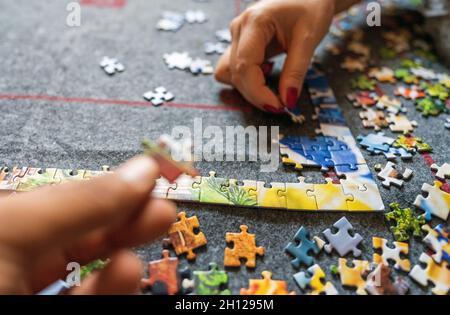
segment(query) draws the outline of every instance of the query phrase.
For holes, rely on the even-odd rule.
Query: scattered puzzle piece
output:
[[[425,92],[421,91],[417,86],[414,85],[409,88],[404,87],[402,86],[398,87],[394,90],[394,94],[397,96],[401,96],[406,99],[417,100],[415,99],[423,98],[426,96]]]
[[[316,264],[308,268],[307,272],[301,272],[294,274],[294,279],[298,285],[302,290],[309,288],[311,289],[310,295],[322,295],[320,294],[329,295],[337,295],[338,293],[334,285],[330,282],[322,283],[325,278],[325,273],[319,265]]]
[[[100,65],[108,75],[113,75],[118,72],[123,72],[125,69],[124,65],[121,63],[115,58],[111,58],[107,56],[104,56],[100,63]]]
[[[184,24],[185,20],[184,15],[181,14],[176,12],[169,11],[165,11],[164,13],[163,11],[162,17],[157,23],[156,29],[163,31],[170,31],[174,32],[179,30]]]
[[[438,98],[442,101],[448,100],[449,94],[446,88],[442,85],[438,83],[434,84],[430,84],[424,83],[423,82],[422,87],[429,96]]]
[[[369,77],[373,78],[380,82],[385,83],[383,82],[395,83],[396,81],[394,75],[394,71],[391,69],[387,67],[382,67],[380,68],[374,68],[370,69],[368,73]]]
[[[433,215],[442,219],[443,220],[447,220],[449,214],[450,208],[450,195],[444,191],[440,189],[442,183],[438,181],[434,181],[434,186],[429,185],[428,183],[424,183],[422,187],[422,192],[428,193],[428,197],[423,197],[422,195],[418,195],[415,200],[414,203],[415,206],[421,209],[425,212],[425,219],[430,222],[432,214]]]
[[[422,236],[421,226],[425,224],[425,218],[422,216],[414,216],[413,210],[411,208],[407,208],[401,209],[398,203],[391,203],[390,206],[392,211],[385,214],[385,218],[389,221],[393,221],[397,224],[391,227],[390,229],[394,235],[395,239],[399,241],[405,241],[409,240],[409,231],[412,231],[414,236],[418,237]]]
[[[409,284],[404,279],[400,277],[396,277],[394,282],[390,278],[391,270],[387,265],[383,264],[379,264],[367,277],[365,289],[369,294],[374,295],[404,295],[408,292],[409,288]]]
[[[206,14],[203,11],[199,10],[188,10],[187,12],[186,10],[185,17],[186,21],[190,24],[198,23],[199,24],[205,23],[207,20]]]
[[[177,256],[185,253],[187,254],[186,258],[189,260],[194,260],[196,257],[194,250],[207,244],[207,240],[202,231],[197,233],[194,231],[200,227],[198,219],[196,216],[191,217],[187,218],[185,212],[180,212],[178,215],[178,221],[172,224],[168,232],[168,243],[172,245],[174,249]]]
[[[388,117],[387,120],[390,124],[389,128],[390,127],[391,131],[396,132],[401,132],[405,134],[410,133],[414,130],[414,128],[418,126],[417,122],[415,121],[411,121],[404,115],[400,115],[402,114],[395,115],[391,113]]]
[[[351,252],[352,252],[355,257],[361,256],[361,250],[357,248],[358,244],[364,239],[357,232],[353,236],[348,232],[354,228],[346,218],[347,217],[343,217],[332,225],[338,230],[336,233],[332,233],[331,229],[326,229],[323,233],[328,241],[329,242],[325,247],[325,252],[330,253],[334,248],[338,253],[342,257]]]
[[[202,74],[206,75],[211,74],[215,71],[211,63],[211,61],[199,58],[195,58],[197,59],[193,59],[189,67],[190,72],[195,75]]]
[[[233,248],[225,248],[224,261],[224,266],[229,267],[239,267],[241,263],[240,259],[246,259],[246,266],[250,268],[256,268],[256,255],[263,256],[265,251],[263,246],[257,247],[256,244],[255,234],[248,234],[248,227],[245,225],[240,226],[241,233],[226,233],[226,243],[233,243]]]
[[[433,253],[432,257],[439,265],[444,259],[448,263],[450,263],[450,250],[449,235],[450,233],[448,225],[444,224],[440,224],[433,229],[428,225],[421,226],[423,230],[429,233],[423,239],[424,243],[426,243],[429,248],[433,250],[434,254]]]
[[[362,56],[366,59],[368,59],[370,56],[370,47],[361,43],[362,42],[357,41],[353,41],[349,43],[347,47],[348,51],[349,51]]]
[[[376,105],[377,103],[378,97],[376,93],[365,91],[357,91],[359,92],[354,92],[347,94],[347,99],[351,102],[352,102],[353,106],[357,108],[363,107],[364,108]]]
[[[430,115],[433,116],[438,116],[439,114],[447,112],[447,108],[444,102],[440,100],[436,99],[428,98],[423,98],[425,99],[417,100],[416,103],[416,109],[417,109],[422,112],[422,115],[426,117]]]
[[[415,152],[416,150],[419,152],[431,152],[432,150],[431,146],[423,141],[421,138],[416,137],[409,135],[399,135],[393,144],[393,147],[400,148],[402,148],[406,150],[411,152]]]
[[[289,292],[288,291],[287,285],[286,281],[278,280],[272,280],[272,273],[268,271],[263,271],[262,273],[263,279],[249,279],[249,289],[241,289],[240,292],[241,295],[295,295],[295,291]]]
[[[387,128],[389,125],[388,121],[387,121],[383,111],[380,110],[376,111],[372,109],[369,108],[359,113],[360,118],[363,120],[363,126],[366,128],[372,128],[377,131],[378,131],[382,128]]]
[[[448,294],[450,287],[450,267],[445,261],[440,265],[435,262],[431,257],[424,253],[422,253],[419,259],[422,263],[426,264],[425,269],[418,265],[414,266],[409,275],[410,277],[418,283],[423,286],[427,286],[428,282],[432,282],[434,285],[433,289],[431,290],[433,294],[440,295],[444,295]]]
[[[355,58],[347,56],[343,62],[341,64],[341,68],[346,70],[350,72],[354,72],[357,71],[362,72],[365,70],[366,66],[366,62],[363,60],[359,58]]]
[[[391,145],[394,143],[395,139],[389,137],[385,137],[383,133],[378,133],[376,134],[368,134],[367,136],[363,136],[361,135],[357,137],[357,139],[360,143],[360,145],[370,152],[378,154],[379,153],[384,152],[388,152]]]
[[[339,273],[341,282],[343,286],[356,287],[356,293],[359,295],[367,295],[365,288],[366,282],[363,277],[370,269],[370,265],[368,261],[362,260],[353,260],[353,267],[347,267],[347,259],[343,258],[339,258],[337,270],[333,268],[334,273]]]
[[[431,165],[431,169],[436,172],[435,176],[440,179],[443,180],[445,180],[445,178],[450,178],[450,165],[449,163],[445,163],[441,166],[436,165],[435,163]]]
[[[146,92],[143,96],[144,99],[150,102],[155,106],[160,106],[162,105],[166,102],[172,101],[175,97],[174,95],[166,90],[166,88],[161,86],[161,87],[156,88],[154,91],[150,91]]]
[[[225,287],[228,285],[228,275],[225,271],[219,270],[218,264],[213,262],[209,264],[209,271],[193,271],[194,279],[194,293],[198,295],[230,295],[231,291]]]
[[[175,257],[171,257],[168,250],[162,251],[163,259],[150,262],[148,266],[149,279],[141,279],[141,289],[152,288],[152,293],[161,295],[162,294],[167,294],[172,295],[176,294],[179,290],[177,269],[178,265],[178,259]]]
[[[209,42],[205,43],[205,50],[204,48],[205,53],[209,55],[213,54],[217,54],[222,55],[226,50],[226,46],[222,43],[221,42],[215,43],[214,43]]]
[[[375,89],[376,83],[375,81],[368,78],[368,77],[364,75],[360,75],[356,78],[351,80],[351,86],[353,89],[366,90],[372,91]]]
[[[410,179],[413,173],[412,169],[406,168],[403,173],[399,173],[396,169],[396,165],[392,162],[388,162],[383,168],[379,164],[375,166],[375,170],[379,171],[378,176],[379,180],[383,180],[382,185],[388,189],[392,184],[398,187],[403,187],[404,180]]]
[[[406,271],[410,271],[410,260],[406,258],[407,259],[403,259],[399,256],[402,254],[407,255],[409,252],[409,247],[408,243],[402,242],[393,242],[395,247],[393,249],[387,245],[388,241],[385,239],[377,237],[372,238],[373,249],[382,249],[382,254],[374,253],[373,256],[373,262],[377,264],[382,263],[389,267],[389,259],[395,262],[394,268],[399,270]]]
[[[163,58],[169,69],[175,69],[184,70],[188,69],[191,65],[192,61],[192,59],[187,52],[175,52],[168,54],[164,54]]]
[[[231,33],[229,29],[223,29],[221,30],[217,30],[215,34],[218,40],[222,42],[224,42],[231,43],[232,37]]]
[[[302,263],[307,266],[311,266],[313,263],[313,259],[310,253],[317,254],[321,251],[320,250],[316,243],[310,239],[308,230],[302,226],[296,233],[294,237],[294,242],[289,242],[285,248],[285,252],[289,254],[295,258],[291,262],[292,266],[298,269]]]
[[[376,105],[377,108],[382,109],[386,109],[389,113],[396,114],[402,113],[406,112],[406,108],[404,108],[401,101],[393,97],[392,98],[386,95],[383,95],[378,101]]]
[[[405,83],[408,84],[417,84],[419,81],[417,77],[415,75],[411,74],[409,70],[404,68],[400,68],[395,70],[395,78],[400,79]]]

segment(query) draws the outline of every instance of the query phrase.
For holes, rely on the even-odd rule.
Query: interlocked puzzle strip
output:
[[[434,286],[432,290],[431,290],[433,294],[440,295],[444,295],[448,294],[450,287],[450,267],[447,262],[444,261],[440,264],[438,264],[428,255],[423,252],[419,258],[419,262],[426,264],[426,268],[423,268],[419,265],[414,266],[409,275],[410,277],[418,283],[423,286],[427,286],[428,282],[432,282]]]
[[[337,295],[338,293],[334,285],[330,282],[325,282],[325,285],[323,282],[326,276],[325,273],[319,265],[316,264],[307,269],[307,272],[299,272],[293,275],[295,281],[302,290],[305,290],[310,287],[311,291],[307,294],[312,295],[322,295],[320,294],[329,295]]]
[[[332,233],[331,229],[326,229],[323,233],[329,243],[325,247],[325,252],[330,253],[334,248],[338,253],[342,257],[351,252],[352,252],[355,257],[361,256],[361,250],[357,248],[358,244],[364,239],[357,232],[353,236],[348,232],[353,229],[353,227],[346,217],[343,217],[332,225],[337,229],[337,233]]]
[[[195,216],[187,218],[185,212],[180,212],[178,215],[178,222],[173,223],[170,227],[168,231],[168,238],[167,242],[172,245],[174,249],[177,256],[186,253],[188,260],[194,260],[196,257],[194,250],[207,244],[207,240],[202,231],[197,233],[194,231],[200,227],[198,218]]]
[[[387,244],[387,240],[382,238],[376,237],[372,238],[373,249],[381,249],[382,253],[381,254],[375,253],[373,255],[373,262],[377,264],[383,263],[389,267],[389,259],[395,262],[394,268],[405,271],[410,271],[410,260],[406,258],[407,259],[402,259],[400,255],[402,254],[407,255],[409,252],[409,247],[408,243],[402,242],[393,242],[394,248],[389,247]]]
[[[166,291],[166,294],[172,295],[176,294],[179,290],[177,269],[178,265],[178,259],[175,257],[170,257],[169,250],[164,250],[162,254],[163,258],[160,260],[152,261],[148,264],[148,268],[149,278],[141,280],[141,288],[144,289],[155,286],[156,284],[163,285]],[[165,293],[165,292],[156,292],[161,294]]]
[[[450,235],[449,227],[444,224],[440,224],[433,229],[428,225],[422,226],[422,229],[428,233],[423,240],[428,247],[433,250],[434,254],[433,253],[432,257],[439,265],[443,260],[450,264],[450,252],[449,233]]]
[[[356,293],[359,295],[367,295],[367,291],[365,290],[366,282],[367,281],[363,278],[370,269],[370,265],[368,261],[362,260],[353,260],[353,267],[349,267],[347,264],[347,259],[343,258],[339,258],[338,262],[337,273],[339,273],[342,286],[356,287]]]
[[[256,255],[264,256],[265,250],[263,246],[256,247],[256,238],[255,234],[249,234],[247,225],[241,225],[240,227],[241,233],[226,233],[226,242],[234,244],[232,248],[225,248],[224,259],[224,266],[229,267],[237,267],[241,266],[241,259],[246,259],[246,266],[249,268],[256,268]]]
[[[299,177],[299,183],[286,183],[286,195],[287,209],[295,209],[314,210],[318,210],[316,201],[314,196],[308,195],[308,191],[314,191],[314,184],[305,183],[305,177]]]
[[[298,269],[302,263],[307,266],[311,266],[314,260],[311,254],[317,254],[321,251],[315,242],[310,239],[308,230],[302,226],[296,233],[294,237],[294,242],[289,242],[285,248],[285,252],[289,254],[295,258],[291,262],[292,266]]]
[[[307,195],[311,197],[315,197],[318,210],[341,210],[348,211],[347,201],[354,201],[353,196],[345,195],[341,184],[333,184],[331,179],[327,178],[327,184],[314,184],[314,191],[307,191]]]
[[[225,287],[228,285],[228,275],[225,271],[219,270],[218,264],[213,262],[209,264],[209,271],[193,271],[194,279],[194,293],[198,295],[230,295],[231,291]]]
[[[289,292],[286,281],[278,280],[272,280],[272,273],[268,271],[263,271],[262,274],[263,279],[249,279],[249,288],[247,289],[242,288],[240,291],[240,295],[295,295],[295,291]]]
[[[429,195],[426,197],[421,196],[423,195],[418,195],[414,201],[414,205],[419,208],[425,212],[425,219],[430,222],[432,215],[433,215],[443,220],[447,220],[449,214],[450,208],[450,195],[441,189],[442,183],[436,180],[433,187],[427,183],[424,183],[421,190]]]

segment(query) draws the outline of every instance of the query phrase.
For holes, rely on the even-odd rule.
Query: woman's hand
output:
[[[110,262],[104,269],[95,272],[84,281],[81,286],[73,289],[69,293],[80,294],[126,294],[138,292],[142,269],[140,261],[127,248],[151,241],[167,231],[169,225],[176,220],[175,205],[165,200],[150,199],[150,194],[159,175],[158,165],[150,157],[142,156],[133,159],[112,173],[86,182],[74,182],[62,185],[44,188],[0,200],[0,294],[34,294],[59,279],[65,279],[67,273],[66,267],[69,262],[77,262],[82,265],[98,258],[110,257]]]
[[[232,21],[230,27],[232,35],[232,42],[230,47],[218,62],[215,75],[218,81],[232,85],[251,103],[261,110],[273,113],[283,112],[283,107],[292,108],[296,106],[306,73],[315,49],[322,39],[328,32],[335,10],[335,0],[262,0],[253,5]],[[279,92],[281,99],[275,95],[267,85],[261,66],[268,59],[285,52],[287,53],[279,84]]]

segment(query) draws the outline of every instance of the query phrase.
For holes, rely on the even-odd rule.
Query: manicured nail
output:
[[[292,88],[288,88],[287,93],[287,97],[286,101],[288,109],[292,110],[293,109],[296,107],[298,100],[298,89],[294,87],[290,87]]]
[[[285,111],[281,111],[283,110],[277,108],[270,105],[264,105],[263,108],[268,112],[275,114],[280,114],[284,112]]]
[[[153,186],[157,171],[158,167],[155,161],[150,158],[146,156],[140,156],[132,159],[117,169],[115,173],[121,177],[121,179],[133,185],[138,189],[149,189]]]

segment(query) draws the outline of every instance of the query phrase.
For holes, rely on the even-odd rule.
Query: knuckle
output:
[[[252,24],[258,27],[262,27],[267,26],[270,22],[271,21],[270,17],[265,11],[258,8],[250,8],[248,12],[247,18],[247,22]]]
[[[290,69],[286,71],[285,76],[286,78],[293,79],[298,81],[302,81],[304,79],[305,75],[304,71],[301,69]]]

